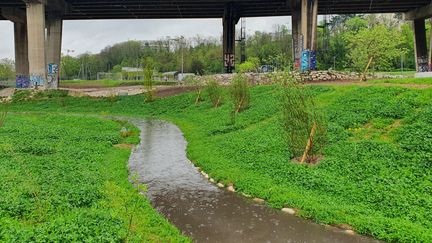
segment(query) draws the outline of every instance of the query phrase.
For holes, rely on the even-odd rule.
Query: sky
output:
[[[198,35],[204,37],[220,37],[222,34],[222,21],[219,19],[177,19],[173,20],[80,20],[64,21],[63,26],[62,53],[66,53],[68,49],[75,51],[70,54],[75,56],[86,52],[97,53],[106,46],[129,40],[155,40],[169,36],[174,37],[179,36],[190,37],[194,37]],[[246,18],[246,26],[247,34],[251,34],[256,31],[272,31],[276,25],[286,24],[290,24],[290,17],[267,17],[265,18]],[[0,21],[0,59],[5,58],[14,59],[14,48],[13,25],[11,21]]]

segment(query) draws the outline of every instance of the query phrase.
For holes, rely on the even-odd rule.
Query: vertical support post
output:
[[[301,37],[301,16],[301,12],[299,6],[294,2],[296,1],[292,1],[291,10],[292,15],[291,19],[292,29],[292,38],[293,60],[293,68],[295,69],[299,69],[300,67],[300,62],[302,46]]]
[[[236,18],[234,8],[232,3],[228,3],[225,8],[223,19],[223,53],[224,65],[226,73],[231,73],[235,68],[235,28],[236,22],[240,19]]]
[[[310,49],[309,34],[309,10],[309,1],[311,0],[301,0],[301,28],[302,46],[302,50]]]
[[[46,23],[47,25],[46,53],[47,75],[47,88],[57,89],[59,81],[59,71],[61,55],[62,30],[62,18],[49,18]]]
[[[27,27],[26,21],[21,22],[14,22],[14,33],[15,55],[15,59],[16,81],[16,88],[30,88],[29,73],[28,50]]]
[[[417,72],[426,72],[429,70],[428,67],[428,55],[426,39],[425,19],[418,19],[414,20],[414,26],[415,44],[416,68]]]
[[[428,64],[429,71],[432,71],[432,31],[431,29],[429,38],[430,42],[429,42],[430,44],[429,49]],[[429,19],[431,26],[432,24],[432,18]]]
[[[37,2],[29,2],[26,9],[27,17],[28,45],[29,72],[30,76],[30,86],[36,88],[40,87],[45,88],[46,82],[46,75],[45,52],[45,7],[43,3]]]
[[[317,68],[316,52],[317,50],[317,35],[318,15],[318,0],[313,0],[312,3],[311,23],[311,31],[310,29],[311,35],[311,44],[310,63],[310,69],[312,70],[316,70]]]

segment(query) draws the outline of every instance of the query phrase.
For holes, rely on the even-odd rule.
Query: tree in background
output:
[[[15,78],[14,62],[12,60],[4,58],[6,59],[0,59],[0,80],[14,80]]]
[[[151,65],[147,65],[144,69],[143,73],[144,79],[144,86],[145,90],[144,94],[145,98],[145,102],[150,102],[154,101],[153,79],[153,69]]]
[[[356,32],[354,31],[350,32],[345,36],[349,50],[348,57],[351,62],[352,68],[358,72],[362,72],[361,79],[366,81],[366,74],[372,63],[379,70],[387,70],[391,68],[394,59],[399,58],[401,53],[405,52],[402,46],[403,40],[401,33],[394,29],[390,29],[383,25],[379,24],[371,28],[362,28]]]

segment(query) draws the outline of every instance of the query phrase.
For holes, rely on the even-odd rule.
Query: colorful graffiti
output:
[[[306,72],[310,70],[310,51],[306,49],[301,52],[301,72]]]
[[[57,64],[51,63],[47,65],[47,82],[48,88],[57,88],[58,84],[58,80],[59,76],[58,77],[59,69],[59,65]]]
[[[317,62],[316,51],[312,50],[311,52],[310,50],[310,70],[316,70],[317,68]]]
[[[44,79],[41,75],[35,74],[31,74],[30,77],[30,82],[31,86],[36,88],[44,85]]]
[[[28,76],[26,75],[16,75],[16,88],[30,88],[30,80]]]

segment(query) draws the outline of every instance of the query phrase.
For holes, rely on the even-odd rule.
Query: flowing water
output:
[[[326,227],[282,212],[254,202],[237,194],[219,188],[205,179],[187,158],[185,152],[187,144],[180,130],[173,124],[157,120],[140,120],[128,119],[141,129],[141,142],[133,151],[129,161],[130,170],[132,174],[136,174],[140,183],[145,183],[148,187],[148,196],[153,206],[186,235],[190,236],[195,242],[233,242],[238,243],[247,242],[378,242],[370,238],[357,235],[349,235],[338,229]]]

